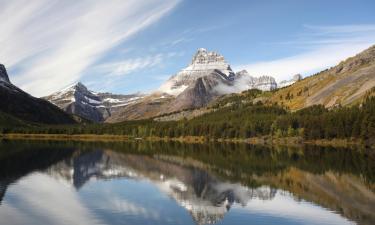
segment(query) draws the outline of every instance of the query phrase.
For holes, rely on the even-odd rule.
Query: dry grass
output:
[[[123,135],[97,135],[91,134],[79,135],[57,134],[22,134],[11,133],[7,134],[0,134],[0,139],[19,140],[54,140],[69,141],[67,140],[76,141],[127,141],[131,139],[127,136]]]

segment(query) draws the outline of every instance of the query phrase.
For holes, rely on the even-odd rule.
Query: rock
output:
[[[1,81],[5,82],[10,83],[10,82],[5,66],[2,64],[0,64],[0,81]]]

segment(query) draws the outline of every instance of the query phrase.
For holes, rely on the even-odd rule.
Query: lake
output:
[[[375,154],[369,150],[306,146],[294,148],[212,143],[204,144],[191,144],[155,142],[87,143],[76,142],[0,141],[0,225],[80,224],[130,224],[134,225],[143,224],[157,225],[176,224],[279,224],[375,224]]]

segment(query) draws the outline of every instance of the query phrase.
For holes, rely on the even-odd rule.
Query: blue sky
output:
[[[149,92],[158,88],[163,82],[188,64],[196,50],[202,47],[222,53],[234,70],[247,69],[253,76],[268,75],[274,76],[278,81],[288,78],[297,73],[307,75],[334,65],[340,61],[361,51],[375,43],[375,1],[367,0],[313,0],[236,1],[212,0],[125,0],[99,1],[92,0],[72,1],[58,1],[36,0],[31,4],[25,0],[6,1],[0,0],[2,7],[0,11],[0,45],[5,46],[0,53],[0,62],[6,65],[14,83],[34,95],[41,96],[49,94],[77,81],[81,81],[94,91],[107,91],[119,93]]]

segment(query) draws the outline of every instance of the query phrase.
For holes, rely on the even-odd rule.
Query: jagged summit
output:
[[[203,48],[199,48],[193,57],[190,65],[181,71],[180,73],[187,73],[198,72],[214,70],[219,70],[224,73],[227,77],[234,76],[234,73],[230,67],[230,65],[226,62],[224,57],[218,53],[213,51],[210,52]],[[198,73],[194,74],[200,76],[201,78],[202,73]]]
[[[216,64],[225,63],[225,61],[224,57],[216,52],[212,51],[213,52],[209,52],[204,48],[200,48],[194,56],[192,60],[191,65],[196,64]]]
[[[80,82],[76,82],[69,85],[59,91],[60,93],[64,92],[73,91],[78,91],[83,90],[87,91],[88,90],[86,86],[82,83],[79,81]]]
[[[0,81],[5,81],[3,82],[11,83],[8,76],[5,66],[2,64],[0,64]]]

